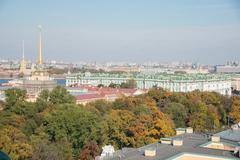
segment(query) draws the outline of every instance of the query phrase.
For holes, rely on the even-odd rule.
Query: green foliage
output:
[[[120,84],[110,83],[108,87],[113,88],[117,88],[121,86],[119,85]]]
[[[96,87],[101,88],[105,86],[102,84],[100,84]]]
[[[48,140],[44,139],[38,139],[37,143],[34,144],[34,148],[33,153],[32,160],[72,160],[72,152],[70,143],[66,142],[68,141],[49,142]]]
[[[6,109],[10,109],[16,107],[21,106],[21,104],[25,102],[26,96],[26,92],[27,91],[16,88],[12,88],[5,91],[6,100],[5,107]]]
[[[29,136],[33,134],[34,134],[34,132],[37,128],[38,127],[36,123],[33,119],[27,119],[25,123],[24,124],[23,129],[23,133],[25,133],[25,135]]]
[[[173,103],[169,103],[161,110],[165,113],[167,113],[174,122],[177,128],[178,127],[186,127],[186,124],[185,124],[187,117],[187,113],[186,109],[184,105],[180,103],[172,102]]]
[[[98,141],[99,139],[99,135],[98,135],[100,128],[99,123],[99,119],[97,116],[90,112],[82,108],[81,109],[77,106],[73,105],[66,105],[64,106],[59,106],[56,110],[56,111],[47,116],[44,122],[44,127],[49,136],[50,141],[55,142],[61,140],[65,138],[72,144],[74,150],[77,151],[83,147],[88,141],[93,140]]]
[[[93,109],[92,110],[92,111],[97,113],[98,114],[100,115],[98,116],[103,116],[109,112],[112,108],[112,104],[104,100],[98,100],[93,102],[92,102],[88,104],[87,104],[85,108],[87,108],[89,110]]]
[[[137,84],[135,80],[134,79],[130,79],[128,80],[126,81],[128,82],[124,82],[120,84],[120,87],[123,88],[137,88]]]
[[[158,106],[163,112],[168,114],[174,122],[177,127],[181,127],[192,126],[196,131],[201,132],[214,132],[221,129],[221,126],[226,124],[227,122],[226,118],[231,104],[228,97],[225,97],[217,93],[213,92],[205,92],[195,91],[187,93],[171,93],[167,91],[160,89],[153,89],[148,92],[148,95],[152,98],[157,102]]]
[[[36,108],[38,112],[41,112],[45,109],[50,105],[50,92],[47,90],[43,90],[38,97],[36,101]]]
[[[74,97],[69,94],[65,88],[59,86],[50,91],[44,90],[40,94],[36,102],[25,102],[26,91],[14,88],[6,91],[6,102],[1,102],[0,119],[0,149],[9,154],[13,160],[31,159],[36,160],[66,160],[79,159],[84,160],[93,159],[101,151],[98,149],[107,144],[113,144],[116,148],[129,147],[138,147],[158,141],[162,137],[167,137],[174,136],[174,127],[193,127],[196,132],[215,132],[227,124],[227,116],[236,122],[240,122],[240,97],[234,97],[230,98],[218,94],[214,92],[205,92],[195,91],[188,93],[174,93],[158,88],[151,89],[147,94],[133,97],[122,97],[112,102],[100,100],[83,105],[76,105]],[[125,88],[134,88],[136,82],[128,81],[127,84],[121,84]],[[111,83],[111,87],[120,87]]]
[[[73,104],[75,103],[75,99],[72,95],[71,96],[65,88],[61,86],[58,86],[54,88],[50,94],[50,98],[49,100],[52,104],[56,105],[57,104],[65,104],[63,103]]]

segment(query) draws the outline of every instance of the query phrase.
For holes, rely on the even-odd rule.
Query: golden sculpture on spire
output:
[[[38,26],[39,32],[39,45],[38,58],[38,65],[42,65],[42,35],[41,34],[42,30],[42,26],[40,25]]]

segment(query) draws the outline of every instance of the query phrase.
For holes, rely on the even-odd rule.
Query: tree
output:
[[[134,115],[129,111],[125,110],[112,110],[106,117],[106,121],[108,125],[108,131],[109,143],[114,145],[116,148],[131,147],[133,146],[133,138],[129,135],[128,134],[128,129],[134,119]]]
[[[12,89],[7,89],[5,92],[6,100],[5,107],[6,109],[10,109],[21,105],[21,104],[25,102],[26,96],[26,90],[22,90],[17,88],[10,88]]]
[[[19,79],[20,78],[23,78],[24,77],[24,73],[22,72],[18,74]]]
[[[21,116],[15,114],[8,110],[4,110],[0,112],[0,128],[10,125],[15,127],[17,128],[22,126],[20,125],[24,122],[24,118]]]
[[[168,103],[168,98],[171,94],[171,93],[166,91],[161,88],[152,88],[154,89],[150,89],[147,94],[148,96],[154,100],[156,100],[154,101],[158,104],[156,105],[161,108],[164,107],[165,104]]]
[[[229,114],[229,115],[234,121],[236,123],[240,122],[240,98],[236,96],[233,96],[231,100],[232,102],[231,106],[231,110]]]
[[[107,114],[106,119],[109,129],[108,131],[109,135],[109,142],[118,148],[127,147],[139,147],[146,144],[156,142],[159,138],[164,137],[168,137],[174,135],[174,124],[170,118],[159,110],[156,105],[155,101],[154,101],[149,97],[124,97],[116,100],[113,104],[113,109]]]
[[[120,85],[115,83],[110,83],[108,87],[112,88],[116,88],[120,87]]]
[[[32,119],[27,119],[25,123],[24,122],[23,130],[24,134],[28,136],[32,135],[34,133],[38,126],[37,126],[36,122]]]
[[[85,108],[91,109],[92,108],[96,110],[96,112],[100,114],[100,116],[103,116],[107,113],[112,109],[112,104],[108,102],[105,100],[96,100],[96,101],[88,103]]]
[[[219,130],[220,128],[220,120],[221,118],[219,113],[216,107],[212,105],[208,105],[208,121],[206,123],[206,127],[209,131],[213,131],[215,132]]]
[[[102,84],[98,84],[98,86],[96,87],[101,88],[105,86]]]
[[[54,88],[50,94],[50,98],[49,101],[53,104],[61,104],[68,103],[72,104],[75,103],[75,99],[65,88],[61,86],[58,86]]]
[[[199,113],[195,112],[197,113],[192,114],[189,119],[189,126],[190,126],[195,130],[193,131],[200,132],[205,132],[208,130],[206,129],[207,115],[204,113]]]
[[[27,139],[25,135],[19,130],[11,126],[7,126],[0,130],[0,150],[1,150],[8,154],[12,160],[16,160],[27,159],[31,157],[32,155],[32,147],[27,141]]]
[[[167,113],[174,122],[177,128],[178,127],[186,127],[186,124],[185,124],[187,117],[187,112],[185,106],[179,103],[171,102],[173,103],[169,103],[161,110],[165,113]]]
[[[82,160],[94,160],[95,158],[99,153],[99,148],[97,144],[95,143],[97,142],[91,141],[89,142],[85,145],[84,146],[80,153],[79,158],[77,159]]]
[[[75,155],[88,141],[93,140],[97,142],[101,142],[100,127],[100,119],[94,114],[90,112],[83,108],[78,108],[81,106],[69,105],[63,105],[65,106],[61,106],[57,107],[56,111],[47,116],[44,121],[44,127],[46,132],[49,136],[49,138],[51,142],[55,142],[64,139],[66,139],[72,144]]]
[[[32,159],[33,160],[72,160],[72,153],[71,146],[68,142],[64,141],[60,141],[52,143],[46,140],[47,139],[41,140],[40,139],[36,142],[38,143],[35,143],[34,148]]]
[[[127,80],[127,81],[120,84],[120,87],[123,88],[137,88],[137,84],[135,80],[134,79],[131,79]]]
[[[39,95],[36,101],[36,103],[37,111],[40,112],[42,111],[50,105],[50,94],[49,90],[43,90]]]
[[[173,122],[168,116],[161,112],[156,108],[154,108],[156,107],[152,108],[153,116],[152,114],[153,118],[152,123],[154,124],[150,126],[150,128],[149,133],[151,137],[152,137],[156,140],[158,140],[163,137],[169,137],[174,135],[174,131],[173,128],[175,127]]]
[[[220,124],[219,120],[220,118],[216,109],[211,107],[212,108],[207,108],[207,110],[206,112],[202,111],[196,112],[192,114],[189,118],[189,126],[193,127],[195,131],[200,132],[204,132],[215,131],[219,129],[220,128]]]

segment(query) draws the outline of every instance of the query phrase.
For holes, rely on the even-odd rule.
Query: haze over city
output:
[[[37,25],[41,24],[43,27],[43,59],[48,60],[62,60],[74,62],[83,61],[96,61],[100,62],[109,61],[127,61],[138,62],[153,61],[166,62],[179,61],[198,62],[206,64],[212,63],[217,64],[224,63],[229,60],[240,60],[240,5],[238,0],[173,0],[169,1],[157,0],[143,1],[145,0],[134,0],[130,1],[126,0],[116,1],[108,0],[96,1],[79,1],[75,0],[69,1],[46,1],[48,0],[36,1],[27,0],[15,1],[1,0],[0,5],[0,16],[1,20],[0,33],[0,55],[2,59],[17,59],[21,57],[22,40],[25,40],[25,53],[26,59],[34,60],[37,54]]]

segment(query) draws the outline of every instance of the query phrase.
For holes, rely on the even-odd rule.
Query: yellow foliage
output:
[[[7,126],[0,131],[0,150],[2,150],[8,154],[12,160],[25,159],[30,158],[32,155],[32,147],[31,145],[27,143],[25,135],[19,130],[11,126]]]
[[[230,117],[234,119],[235,123],[236,123],[240,122],[240,98],[238,97],[233,97],[232,100],[232,104],[230,114],[229,112]]]

